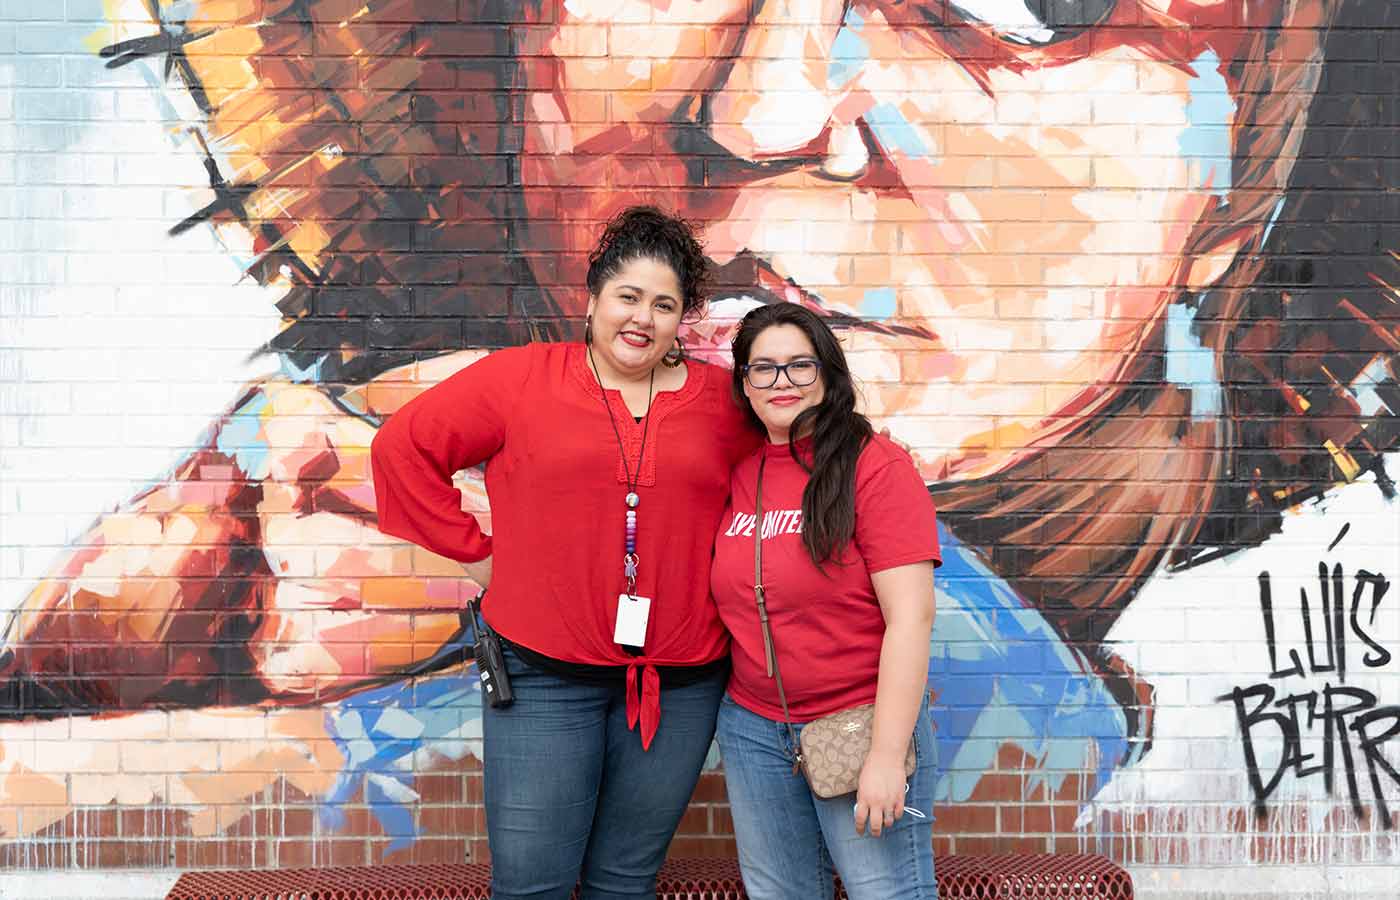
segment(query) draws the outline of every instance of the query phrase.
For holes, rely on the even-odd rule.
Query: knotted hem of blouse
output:
[[[659,726],[660,710],[660,675],[655,665],[650,663],[633,662],[628,665],[626,675],[627,697],[627,718],[629,730],[637,727],[640,721],[640,733],[644,751],[649,749]],[[640,690],[637,682],[639,667],[642,671]]]

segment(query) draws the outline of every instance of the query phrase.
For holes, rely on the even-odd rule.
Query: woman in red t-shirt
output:
[[[873,429],[855,409],[855,389],[842,349],[825,322],[804,307],[780,302],[748,313],[733,343],[735,392],[769,442],[734,468],[731,495],[719,527],[710,585],[732,639],[733,671],[717,725],[745,886],[753,900],[818,900],[831,897],[833,864],[852,900],[935,900],[930,817],[935,777],[934,747],[926,685],[934,602],[933,569],[940,562],[933,504],[909,454]],[[853,796],[819,799],[795,770],[791,736],[814,719],[874,701],[873,743]],[[768,667],[754,590],[754,541],[762,539],[762,581],[787,709]],[[905,761],[912,740],[918,766],[906,784]],[[756,496],[761,488],[763,522],[756,522]]]
[[[708,568],[731,467],[760,441],[730,397],[727,373],[719,367],[674,356],[682,316],[700,308],[706,262],[686,224],[649,208],[633,208],[612,221],[590,258],[588,321],[584,344],[532,344],[491,354],[409,402],[379,430],[371,449],[380,529],[462,563],[473,580],[488,585],[483,618],[501,636],[515,703],[502,709],[483,702],[485,805],[495,899],[564,900],[580,879],[583,898],[654,898],[656,873],[694,788],[713,735],[716,711],[728,674],[728,641],[708,592]],[[452,473],[483,462],[494,524],[489,536],[463,511]]]

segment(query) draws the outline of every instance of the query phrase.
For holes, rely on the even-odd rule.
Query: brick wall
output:
[[[709,316],[684,333],[693,354],[723,363],[733,318],[757,301],[803,302],[833,317],[873,418],[914,451],[947,531],[930,673],[941,767],[935,841],[944,852],[1095,849],[1137,867],[1394,864],[1397,770],[1400,531],[1392,450],[1400,441],[1400,177],[1400,12],[1381,0],[1085,0],[1078,2],[594,2],[259,1],[0,3],[0,647],[0,863],[11,868],[248,866],[485,859],[479,754],[480,710],[469,670],[403,677],[453,638],[468,584],[453,565],[374,531],[366,449],[381,418],[429,384],[503,345],[578,338],[586,256],[602,222],[631,202],[655,202],[698,223],[718,276]],[[721,768],[709,766],[674,843],[676,854],[733,854]],[[479,472],[461,476],[465,506],[490,521]]]

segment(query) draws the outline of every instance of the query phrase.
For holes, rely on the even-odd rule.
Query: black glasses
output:
[[[749,385],[756,389],[767,389],[776,385],[780,373],[785,373],[793,386],[800,387],[809,386],[817,380],[821,364],[817,359],[801,358],[785,364],[779,364],[763,362],[744,365],[742,370]]]

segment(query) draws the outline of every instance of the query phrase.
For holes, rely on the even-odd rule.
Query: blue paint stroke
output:
[[[930,155],[930,151],[918,134],[915,129],[893,104],[883,103],[873,107],[865,114],[864,118],[882,147],[898,150],[910,158],[915,158]]]
[[[1130,748],[1125,715],[1084,655],[1066,645],[1050,624],[968,548],[940,526],[944,565],[937,572],[937,607],[928,677],[938,699],[933,710],[941,769],[935,798],[940,802],[966,801],[984,774],[994,769],[1000,747],[1012,743],[1037,764],[1025,783],[1028,794],[1043,786],[1052,795],[1071,773],[1092,776],[1088,797],[1105,787]]]
[[[1377,356],[1357,377],[1350,385],[1350,389],[1355,396],[1362,415],[1370,417],[1381,414],[1394,415],[1397,411],[1392,409],[1381,396],[1377,388],[1386,385],[1390,380],[1384,356]]]
[[[1191,412],[1193,420],[1200,421],[1219,416],[1223,411],[1223,391],[1216,376],[1214,351],[1203,346],[1193,328],[1195,309],[1183,303],[1174,303],[1168,306],[1166,329],[1166,361],[1165,380],[1187,390],[1191,396]]]
[[[219,452],[234,459],[240,469],[249,480],[260,481],[270,477],[270,447],[263,432],[263,414],[270,402],[266,394],[256,392],[234,411],[218,430],[215,446]]]
[[[304,368],[291,361],[287,355],[283,354],[279,357],[281,373],[294,383],[318,383],[323,380],[322,371],[327,358],[324,354],[317,356],[314,361]]]
[[[470,753],[480,759],[481,712],[479,683],[470,668],[437,676],[399,682],[357,694],[326,710],[329,733],[348,761],[328,794],[322,797],[318,812],[321,826],[333,831],[344,827],[344,805],[353,801],[361,791],[372,815],[390,840],[389,853],[411,845],[417,836],[416,809],[419,798],[412,786],[421,755],[430,754],[458,760]],[[468,634],[459,643],[471,644]]]
[[[1275,205],[1268,219],[1260,241],[1261,246],[1267,243],[1268,238],[1284,206],[1286,198],[1280,198]]]
[[[883,287],[867,289],[864,293],[860,305],[860,315],[864,318],[875,320],[887,319],[893,317],[897,310],[896,292],[893,288]]]
[[[865,21],[853,8],[848,13],[831,47],[831,59],[828,66],[828,88],[835,90],[844,89],[870,58],[869,43],[859,35]]]
[[[1185,111],[1189,124],[1178,139],[1180,151],[1188,160],[1192,189],[1204,189],[1209,182],[1211,192],[1222,198],[1227,197],[1232,185],[1231,127],[1237,108],[1221,71],[1222,65],[1214,51],[1206,50],[1190,64],[1196,74],[1190,81],[1190,97]]]

